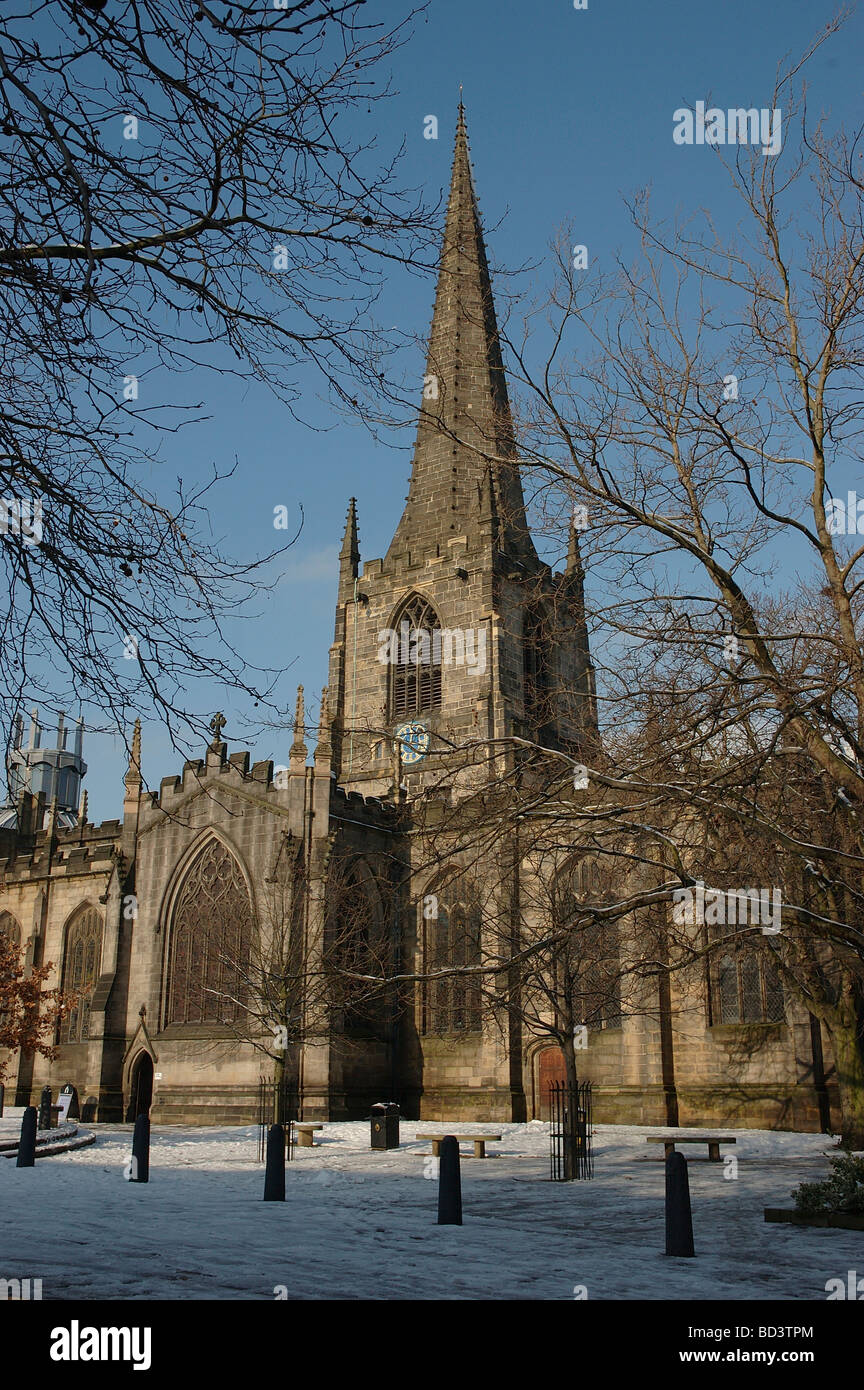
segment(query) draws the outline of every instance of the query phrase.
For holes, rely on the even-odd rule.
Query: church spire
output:
[[[537,561],[526,525],[514,434],[485,247],[471,168],[464,107],[460,97],[450,191],[410,486],[406,507],[389,553],[445,554],[447,542],[455,536],[472,534],[485,474],[489,469],[493,496],[489,510],[497,516],[500,528],[498,547],[519,558]]]
[[[356,499],[350,498],[340,558],[339,597],[341,602],[353,597],[354,583],[358,575],[360,556],[356,506]]]

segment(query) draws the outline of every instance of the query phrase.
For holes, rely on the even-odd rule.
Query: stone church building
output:
[[[539,559],[529,531],[462,106],[409,492],[387,555],[361,563],[356,502],[350,503],[342,548],[329,680],[310,762],[302,690],[286,769],[228,750],[217,718],[207,753],[149,792],[142,786],[140,728],[135,729],[120,819],[93,826],[81,811],[82,731],[59,729],[51,747],[36,715],[14,732],[8,805],[0,813],[0,929],[22,946],[29,964],[53,963],[52,981],[77,999],[57,1029],[57,1060],[15,1056],[6,1072],[7,1098],[36,1103],[42,1086],[72,1083],[94,1119],[126,1119],[151,1102],[154,1122],[251,1123],[260,1080],[282,1066],[305,1118],[361,1117],[376,1100],[397,1100],[407,1116],[489,1121],[543,1117],[544,1086],[562,1075],[562,1053],[525,1010],[495,1012],[467,968],[485,958],[488,933],[506,921],[511,945],[541,901],[517,846],[505,839],[478,851],[459,814],[516,775],[518,739],[589,759],[599,735],[576,531],[560,574]],[[727,957],[716,975],[679,973],[636,1006],[610,996],[591,1026],[579,1073],[594,1082],[596,1119],[644,1124],[734,1124],[820,1129],[835,1101],[828,1044],[763,965]],[[335,957],[348,974],[374,975],[376,962],[401,977],[398,989],[333,997],[320,992]],[[269,1005],[249,1022],[248,992],[267,986]],[[457,973],[427,978],[449,964]]]

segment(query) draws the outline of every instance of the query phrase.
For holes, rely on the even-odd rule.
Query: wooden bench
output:
[[[466,1142],[472,1142],[474,1146],[474,1157],[482,1159],[486,1157],[486,1151],[485,1146],[487,1142],[501,1142],[501,1134],[468,1135],[462,1134],[451,1136],[440,1134],[418,1134],[416,1137],[418,1141],[430,1141],[432,1145],[432,1156],[440,1157],[440,1145],[445,1137],[455,1137],[459,1143]]]
[[[709,1153],[709,1161],[721,1162],[721,1157],[719,1148],[720,1144],[734,1144],[738,1141],[734,1136],[652,1136],[647,1138],[647,1143],[663,1143],[665,1147],[665,1157],[668,1158],[671,1153],[675,1152],[676,1144],[707,1144]]]
[[[294,1129],[298,1137],[297,1142],[300,1147],[315,1147],[313,1136],[314,1132],[322,1130],[324,1127],[322,1123],[315,1123],[301,1122],[293,1121]]]

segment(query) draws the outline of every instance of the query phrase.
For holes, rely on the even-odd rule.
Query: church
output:
[[[311,760],[301,688],[287,768],[229,751],[217,716],[207,750],[150,792],[142,784],[140,725],[132,738],[121,818],[96,825],[86,822],[82,728],[45,733],[36,712],[13,731],[8,805],[0,812],[0,927],[76,1001],[56,1030],[56,1060],[16,1055],[5,1073],[7,1099],[37,1104],[42,1086],[74,1085],[91,1118],[117,1122],[149,1106],[155,1123],[248,1124],[255,1120],[260,1081],[278,1076],[293,1088],[303,1119],[360,1118],[375,1101],[397,1101],[406,1117],[481,1121],[544,1118],[545,1086],[564,1075],[562,1053],[534,1007],[512,998],[524,986],[505,971],[481,977],[475,967],[518,947],[543,911],[535,853],[522,855],[517,834],[475,835],[463,808],[500,802],[520,778],[518,749],[537,745],[589,761],[601,738],[584,606],[584,578],[575,526],[563,570],[555,572],[539,558],[529,529],[463,109],[459,106],[450,192],[408,497],[386,556],[361,561],[358,503],[351,499],[340,553],[334,639]],[[595,1120],[613,1123],[758,1126],[819,1130],[837,1113],[829,1043],[763,963],[727,956],[719,966],[647,982],[637,1002],[610,987],[579,1055],[580,1078],[593,1082]],[[586,871],[577,843],[553,854],[556,875]],[[378,975],[397,983],[358,991],[356,981]],[[636,939],[605,944],[616,958],[639,946]]]

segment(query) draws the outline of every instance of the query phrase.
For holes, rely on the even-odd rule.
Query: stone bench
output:
[[[500,1142],[502,1134],[468,1135],[462,1134],[450,1136],[443,1134],[418,1134],[416,1137],[418,1141],[430,1141],[432,1145],[432,1156],[440,1157],[440,1145],[445,1137],[455,1137],[459,1143],[466,1142],[472,1142],[474,1146],[474,1157],[482,1159],[486,1157],[486,1151],[485,1146],[487,1142]]]
[[[300,1147],[315,1147],[313,1136],[315,1131],[323,1130],[324,1127],[322,1123],[315,1123],[301,1122],[293,1121],[294,1131],[297,1135],[297,1142]]]
[[[736,1144],[736,1138],[729,1136],[651,1136],[646,1139],[646,1143],[663,1143],[665,1147],[665,1157],[668,1158],[671,1153],[675,1152],[676,1145],[683,1144],[708,1144],[709,1161],[721,1162],[721,1157],[719,1149],[720,1144]]]

